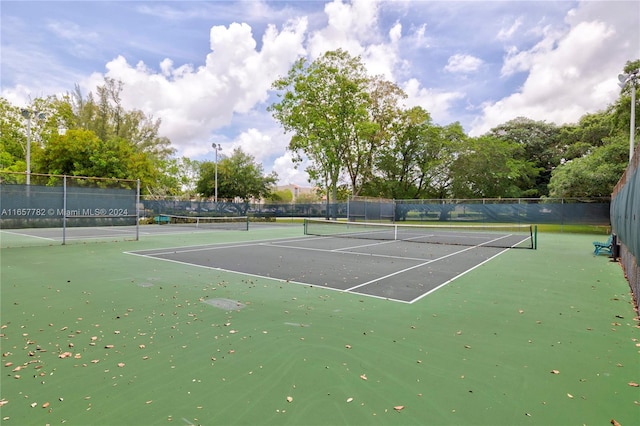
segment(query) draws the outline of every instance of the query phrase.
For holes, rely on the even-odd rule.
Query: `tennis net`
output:
[[[185,216],[162,214],[154,217],[154,221],[158,224],[166,224],[172,226],[182,226],[208,230],[208,229],[217,230],[249,230],[249,221],[248,216],[228,217]]]
[[[305,235],[327,236],[331,237],[382,240],[397,240],[422,243],[507,248],[536,248],[536,227],[532,225],[509,224],[505,225],[431,225],[389,224],[358,222],[348,222],[328,220],[306,219],[304,225]]]

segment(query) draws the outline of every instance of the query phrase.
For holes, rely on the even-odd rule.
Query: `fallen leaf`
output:
[[[559,370],[551,370],[551,373],[554,374],[558,374],[560,373]]]
[[[394,406],[394,408],[393,406],[394,410],[399,411],[403,410],[405,407],[400,405],[398,406]]]
[[[288,400],[286,401],[290,403],[294,400],[293,399],[291,396],[287,396],[286,400]]]
[[[363,380],[367,380],[367,378],[365,374],[361,374],[363,375],[360,375],[360,378]]]
[[[29,405],[33,408],[35,408],[38,404],[36,402],[34,402]]]
[[[0,407],[8,403],[8,400],[4,399],[1,399],[0,402]]]
[[[570,398],[574,398],[574,396],[573,395],[568,393],[567,396]]]
[[[116,365],[121,368],[125,366],[125,365],[126,364],[121,362]]]
[[[614,426],[621,426],[620,423],[618,423],[615,419],[611,419],[610,423]]]
[[[349,403],[353,401],[353,399],[354,398],[350,397],[348,398],[347,398],[346,402]]]
[[[42,406],[42,408],[48,408],[50,404],[49,402],[45,402]]]
[[[639,387],[640,385],[637,383],[633,382],[629,382],[628,385],[634,387]]]
[[[344,346],[346,347],[344,348],[351,349],[352,347],[352,346],[348,344]]]

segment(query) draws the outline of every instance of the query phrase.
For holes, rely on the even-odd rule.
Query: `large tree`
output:
[[[137,109],[127,110],[123,107],[121,97],[123,82],[106,77],[103,85],[97,87],[96,94],[90,93],[85,97],[77,85],[74,92],[66,96],[66,100],[70,104],[73,115],[73,121],[72,126],[92,131],[103,141],[116,137],[127,140],[139,151],[147,153],[155,159],[165,160],[175,153],[175,149],[172,149],[170,140],[159,135],[159,128],[161,121],[152,117]]]
[[[453,198],[483,198],[516,197],[522,196],[522,187],[528,186],[522,182],[528,182],[533,185],[532,177],[535,177],[536,169],[532,162],[524,160],[521,152],[524,148],[519,144],[492,136],[485,135],[478,138],[469,139],[469,143],[465,150],[459,153],[453,165]]]
[[[571,160],[554,170],[549,186],[549,196],[559,198],[582,197],[586,198],[593,197],[607,197],[611,195],[613,189],[627,166],[628,156],[628,139],[623,135],[606,139],[604,146],[596,147],[585,156]]]
[[[243,152],[240,148],[236,148],[230,157],[222,157],[217,166],[217,187],[218,199],[232,202],[239,198],[242,202],[238,213],[246,213],[250,201],[265,198],[272,192],[273,187],[277,181],[277,174],[273,172],[265,177],[262,165],[256,162],[253,156]],[[200,177],[196,186],[196,191],[205,197],[214,197],[216,189],[216,162],[206,162],[200,163]]]
[[[92,131],[84,130],[69,130],[61,135],[52,135],[42,149],[38,149],[34,154],[34,172],[50,174],[127,179],[140,179],[142,187],[147,187],[155,184],[157,177],[157,170],[148,155],[138,151],[124,139],[118,138],[112,138],[106,141],[101,141]]]
[[[559,165],[564,152],[560,142],[560,130],[555,124],[532,120],[524,117],[520,117],[509,121],[491,130],[488,135],[504,141],[518,145],[522,148],[514,153],[520,156],[517,160],[532,162],[532,176],[520,180],[520,192],[522,196],[535,197],[542,195],[547,195],[547,188],[553,169]]]
[[[398,112],[388,136],[389,142],[382,147],[376,161],[376,174],[378,179],[369,183],[367,190],[367,195],[371,195],[397,199],[416,198],[423,192],[426,185],[425,177],[435,153],[433,141],[435,128],[427,111],[419,107],[415,107],[409,110]]]
[[[313,182],[328,189],[327,202],[336,201],[340,179],[343,173],[348,174],[353,188],[357,190],[359,180],[370,154],[371,135],[376,129],[369,119],[369,97],[368,90],[369,80],[359,57],[354,58],[342,49],[325,53],[322,57],[310,63],[304,57],[294,64],[286,77],[280,78],[273,83],[273,88],[279,91],[280,100],[269,107],[275,119],[279,121],[286,132],[293,133],[288,147],[295,155],[294,160],[300,163],[305,155],[311,163],[307,171]]]

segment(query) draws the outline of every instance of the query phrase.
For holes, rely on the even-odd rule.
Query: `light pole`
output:
[[[222,149],[220,144],[213,143],[212,146],[214,148],[215,152],[215,178],[214,197],[214,201],[217,205],[218,197],[218,152]]]
[[[30,181],[31,167],[30,163],[31,155],[31,117],[33,116],[40,119],[44,118],[44,113],[39,112],[26,109],[21,110],[22,115],[27,121],[27,138],[26,161],[26,184],[30,186]]]
[[[629,157],[629,163],[632,159],[634,154],[635,118],[636,86],[640,69],[639,69],[627,74],[619,74],[618,78],[619,82],[619,86],[624,89],[628,85],[630,86],[631,96],[630,136]]]

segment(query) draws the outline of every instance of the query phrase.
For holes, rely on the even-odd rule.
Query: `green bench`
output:
[[[157,224],[167,224],[170,222],[170,218],[169,216],[159,215],[154,217],[154,222]]]
[[[601,242],[595,241],[593,242],[594,248],[594,255],[599,255],[601,251],[608,252],[608,254],[612,254],[613,236],[614,235],[610,235],[606,242]]]

